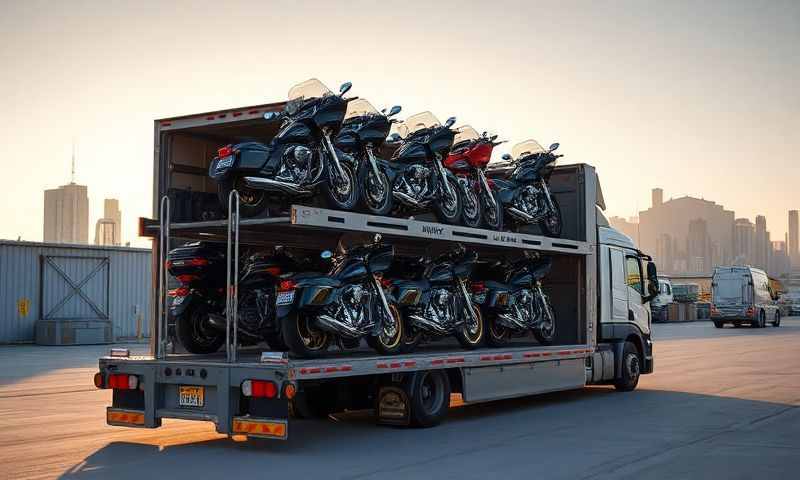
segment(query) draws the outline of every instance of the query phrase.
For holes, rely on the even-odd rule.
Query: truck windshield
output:
[[[739,274],[714,277],[713,281],[712,296],[712,301],[715,303],[725,304],[726,303],[742,303],[744,294],[744,288],[747,284],[747,278]]]
[[[441,125],[437,118],[430,112],[427,111],[425,112],[419,113],[407,118],[405,121],[395,124],[396,132],[401,136],[399,137],[404,138],[420,130],[421,130],[433,127],[437,127]]]
[[[517,144],[512,148],[511,157],[515,160],[535,154],[541,153],[545,152],[545,149],[533,139],[531,139]]]
[[[347,108],[345,116],[345,120],[356,117],[361,117],[369,115],[374,115],[379,113],[372,104],[365,99],[358,99],[349,102]]]

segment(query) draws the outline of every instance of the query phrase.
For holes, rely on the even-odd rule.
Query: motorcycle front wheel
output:
[[[394,206],[390,181],[386,173],[378,167],[378,177],[368,164],[362,167],[359,177],[359,183],[361,186],[361,195],[362,203],[368,212],[375,215],[386,216],[390,214]]]
[[[463,201],[462,202],[462,225],[473,228],[480,228],[482,221],[482,208],[480,196],[468,182],[463,183],[459,182]]]
[[[338,173],[334,171],[335,167],[329,164],[328,180],[322,184],[329,206],[334,209],[349,211],[355,210],[359,199],[359,194],[358,179],[354,168],[349,162],[342,162],[341,166],[345,176],[344,178],[339,178]]]
[[[493,314],[489,314],[484,317],[485,319],[486,339],[488,344],[493,347],[501,347],[508,344],[511,336],[511,331],[507,328],[499,323],[497,315]]]
[[[483,219],[485,226],[489,229],[496,231],[502,231],[504,226],[503,211],[503,206],[497,192],[491,192],[492,197],[494,200],[494,206],[490,200],[489,200],[487,192],[481,192],[481,198],[483,205]]]
[[[392,318],[388,322],[385,316],[381,322],[380,334],[366,338],[369,346],[381,354],[388,355],[399,353],[402,346],[403,332],[403,320],[398,309],[395,305],[389,304]]]
[[[562,220],[561,209],[555,197],[552,197],[554,210],[546,215],[539,223],[540,228],[545,236],[557,238],[561,236],[563,224]]]
[[[451,195],[446,188],[441,188],[439,198],[435,201],[433,206],[434,212],[439,222],[449,224],[458,224],[461,218],[463,205],[460,193],[461,190],[459,184],[455,179],[447,178],[450,188]]]
[[[259,216],[268,210],[268,202],[265,191],[250,188],[246,186],[242,177],[222,180],[218,185],[218,197],[224,212],[228,213],[229,197],[232,190],[237,190],[240,202],[239,209],[241,216],[247,218],[255,217]]]
[[[191,305],[179,316],[175,319],[175,331],[177,339],[187,352],[195,354],[207,354],[216,352],[225,343],[225,333],[215,330],[207,325],[208,308],[201,304],[195,305]]]
[[[328,333],[317,328],[312,323],[312,318],[308,315],[294,311],[280,319],[281,325],[281,330],[284,342],[292,354],[301,358],[314,358],[322,356],[327,350],[331,342],[331,337]]]
[[[468,315],[465,319],[463,326],[457,330],[455,335],[460,344],[465,348],[470,350],[478,348],[483,343],[484,335],[484,322],[482,317],[481,310],[477,305],[471,304],[470,306],[475,314],[476,319],[474,322]]]
[[[556,319],[548,300],[540,297],[538,301],[540,314],[543,318],[533,330],[534,336],[539,343],[543,345],[552,345],[554,340],[556,328],[555,323]]]

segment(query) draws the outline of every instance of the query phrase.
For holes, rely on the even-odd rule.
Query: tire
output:
[[[540,230],[541,228],[543,234],[548,237],[558,238],[562,235],[563,225],[561,210],[558,202],[555,196],[551,196],[555,210],[554,214],[545,218],[539,222]]]
[[[403,387],[409,398],[410,407],[410,422],[412,426],[422,428],[432,427],[441,423],[446,416],[449,408],[451,389],[449,378],[446,372],[442,370],[428,370],[414,373],[408,376]]]
[[[468,179],[463,182],[458,182],[461,189],[462,199],[462,211],[461,224],[467,227],[474,228],[480,228],[482,225],[482,202],[480,196],[470,184]],[[470,197],[474,206],[471,210],[468,206]]]
[[[361,185],[360,194],[362,206],[371,214],[383,216],[388,216],[394,207],[394,203],[392,193],[392,187],[388,177],[384,171],[379,168],[379,173],[385,183],[385,194],[379,201],[369,195],[369,190],[370,182],[374,182],[375,176],[370,165],[367,162],[361,169],[359,176],[359,185]]]
[[[400,353],[410,353],[416,350],[419,344],[422,342],[423,336],[422,332],[415,329],[411,326],[410,322],[404,320],[404,333],[401,342]]]
[[[482,192],[481,196],[483,204],[483,218],[484,224],[488,229],[496,231],[502,231],[504,226],[504,210],[498,193],[493,191],[491,194],[494,200],[496,207],[496,213],[491,205],[486,196],[486,192]]]
[[[752,322],[751,324],[752,328],[764,328],[766,324],[766,316],[764,312],[760,311],[759,313],[758,320]]]
[[[511,335],[511,331],[507,328],[499,324],[497,320],[497,315],[491,314],[486,314],[484,317],[486,343],[492,347],[503,347],[509,343]]]
[[[482,345],[484,341],[484,322],[481,314],[481,310],[478,306],[471,302],[470,305],[477,318],[477,324],[470,327],[469,323],[472,321],[468,318],[465,318],[465,322],[462,328],[459,328],[455,333],[456,338],[463,348],[470,350],[474,350]]]
[[[322,356],[327,350],[331,342],[331,336],[327,333],[317,329],[310,325],[310,320],[308,316],[294,311],[280,319],[281,324],[280,327],[283,339],[288,349],[294,356],[302,358],[316,358]]]
[[[774,319],[771,323],[773,327],[779,327],[780,325],[781,319],[781,315],[780,311],[776,311],[774,318]]]
[[[218,184],[218,197],[224,212],[228,214],[229,196],[231,191],[235,189],[238,191],[240,203],[239,208],[240,216],[247,218],[258,217],[268,211],[268,200],[265,192],[260,190],[248,188],[244,184],[242,177],[238,177],[233,179],[225,179]]]
[[[323,183],[322,189],[325,193],[327,202],[330,207],[337,210],[352,211],[356,209],[359,199],[359,187],[357,175],[353,165],[348,162],[341,162],[341,166],[345,173],[347,183],[349,187],[345,190],[344,186],[340,189],[332,184],[334,178],[337,174],[331,171],[329,171],[329,179]],[[334,165],[329,165],[329,170],[335,169]]]
[[[626,341],[623,348],[620,377],[615,380],[614,385],[617,390],[623,392],[628,392],[634,390],[638,384],[641,371],[641,359],[638,350],[634,344]]]
[[[392,355],[400,352],[402,346],[404,323],[398,308],[390,302],[389,307],[392,313],[393,321],[396,326],[393,332],[382,327],[382,334],[368,337],[367,342],[369,346],[379,353],[385,355]]]
[[[462,216],[462,201],[460,193],[460,188],[458,182],[448,176],[447,180],[455,197],[450,200],[446,205],[444,202],[447,193],[443,190],[440,198],[433,202],[433,210],[439,222],[447,224],[458,224]]]
[[[183,313],[175,319],[175,331],[178,342],[185,348],[187,352],[195,354],[207,354],[216,352],[225,342],[225,333],[208,328],[203,327],[204,319],[208,312],[204,305],[201,304],[197,305],[189,305]]]
[[[556,317],[548,300],[540,297],[537,301],[540,311],[543,315],[546,308],[549,312],[549,315],[551,319],[550,328],[546,328],[539,326],[533,329],[534,336],[539,343],[543,345],[552,345],[554,341],[556,330]]]
[[[716,329],[717,328],[723,328],[724,326],[724,322],[714,321],[713,323]]]

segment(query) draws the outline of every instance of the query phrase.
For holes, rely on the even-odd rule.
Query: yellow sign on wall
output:
[[[26,298],[20,298],[17,303],[17,307],[19,316],[23,317],[23,318],[28,316],[30,308],[30,300]]]

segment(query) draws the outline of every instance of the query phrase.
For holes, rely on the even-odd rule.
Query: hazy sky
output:
[[[784,239],[788,209],[800,207],[800,1],[667,2],[663,1],[451,2],[305,2],[301,1],[207,2],[45,2],[0,0],[0,138],[4,161],[4,201],[0,203],[0,237],[42,240],[43,189],[68,183],[71,138],[78,140],[77,182],[89,185],[91,237],[105,197],[119,197],[124,217],[124,238],[142,246],[148,242],[135,239],[135,217],[151,215],[153,119],[282,100],[291,85],[314,75],[334,89],[343,81],[353,81],[353,94],[369,99],[377,108],[400,103],[404,116],[430,109],[442,120],[452,115],[480,130],[489,129],[514,142],[532,137],[546,144],[559,140],[567,162],[587,162],[598,167],[610,215],[630,216],[650,205],[650,188],[661,185],[667,198],[689,194],[715,200],[744,217],[766,214],[773,239]]]

